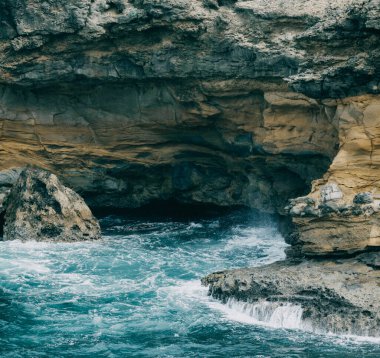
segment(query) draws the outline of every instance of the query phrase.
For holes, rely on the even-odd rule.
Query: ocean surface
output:
[[[0,242],[0,357],[223,357],[380,357],[380,340],[372,338],[336,336],[327,334],[312,334],[299,329],[302,309],[292,306],[269,310],[265,307],[248,307],[232,300],[226,306],[207,296],[207,288],[200,286],[200,277],[221,269],[263,265],[284,258],[285,243],[271,218],[253,213],[240,211],[208,219],[184,220],[108,217],[102,220],[104,237],[102,241],[71,244],[5,242]]]

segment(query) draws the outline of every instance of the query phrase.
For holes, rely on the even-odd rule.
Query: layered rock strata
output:
[[[69,186],[80,193],[92,207],[139,207],[153,200],[175,199],[184,203],[206,203],[226,206],[243,205],[271,212],[282,211],[288,198],[306,194],[311,181],[324,174],[336,151],[337,134],[331,113],[319,102],[293,92],[264,92],[248,81],[192,87],[164,82],[160,84],[134,84],[76,88],[74,93],[54,89],[22,90],[3,87],[0,103],[1,114],[0,151],[1,167],[7,168],[31,163],[55,172]]]
[[[364,96],[345,100],[337,107],[340,148],[329,169],[322,179],[314,181],[311,192],[308,196],[298,198],[291,201],[287,209],[292,218],[295,229],[288,241],[293,245],[292,250],[297,255],[315,256],[351,254],[369,249],[375,249],[380,247],[380,180],[380,158],[379,154],[380,136],[380,101],[377,97]]]
[[[354,98],[342,103],[340,99],[367,93],[378,95],[379,72],[378,1],[342,0],[332,5],[327,1],[196,1],[56,0],[52,1],[28,0],[16,1],[0,0],[0,169],[10,169],[30,162],[55,172],[71,187],[82,194],[92,207],[138,207],[155,200],[175,200],[186,203],[208,203],[227,206],[243,205],[281,214],[288,199],[307,194],[312,181],[323,176],[341,144],[339,137],[340,115],[337,109],[350,105]]]
[[[99,239],[101,236],[99,223],[93,216],[90,210],[80,196],[70,189],[62,185],[55,175],[43,170],[35,168],[27,168],[22,171],[5,202],[5,218],[4,235],[3,240],[17,240],[26,241],[30,240],[41,241],[68,241],[91,240]]]

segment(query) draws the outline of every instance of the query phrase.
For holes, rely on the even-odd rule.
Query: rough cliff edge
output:
[[[9,169],[31,163],[51,170],[82,195],[92,207],[138,207],[154,200],[176,199],[181,202],[225,205],[245,205],[266,211],[283,213],[288,199],[307,194],[312,181],[323,177],[334,160],[329,176],[343,185],[342,191],[374,190],[377,176],[376,139],[376,114],[379,106],[380,52],[379,1],[338,1],[332,5],[327,1],[231,1],[217,0],[192,1],[50,0],[0,0],[0,168]]]
[[[377,249],[380,245],[379,211],[380,195],[380,0],[300,1],[265,0],[249,1],[219,0],[83,0],[0,0],[0,170],[0,206],[17,177],[18,167],[33,164],[54,172],[70,187],[79,192],[92,208],[116,208],[139,207],[155,200],[175,200],[182,203],[213,204],[223,206],[242,205],[292,217],[286,240],[293,246],[288,255],[299,257],[347,256]]]

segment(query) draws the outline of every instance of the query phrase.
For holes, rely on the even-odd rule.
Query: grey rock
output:
[[[380,336],[380,307],[378,298],[380,294],[380,288],[378,284],[380,277],[380,270],[374,270],[362,261],[367,261],[371,266],[378,261],[378,255],[375,259],[369,258],[367,254],[366,258],[341,260],[337,261],[308,261],[298,262],[284,261],[258,268],[252,268],[224,271],[214,273],[202,279],[202,283],[209,287],[209,294],[225,303],[231,298],[241,301],[251,303],[266,302],[298,305],[302,307],[302,319],[304,328],[314,332],[332,332],[337,333],[376,336]]]
[[[367,252],[360,255],[358,255],[357,259],[361,262],[365,263],[367,265],[372,267],[376,269],[380,269],[380,252]]]
[[[0,171],[0,214],[4,212],[5,208],[4,209],[4,204],[11,190],[11,189],[16,182],[23,168],[11,168],[13,169],[4,170]]]
[[[330,201],[328,201],[318,206],[320,210],[322,215],[327,215],[331,213],[335,213],[339,211],[339,207],[336,202]]]
[[[6,201],[5,206],[5,212],[6,210],[3,240],[17,240],[26,241],[30,240],[43,241],[68,241],[91,240],[99,239],[101,237],[99,224],[81,197],[75,192],[61,184],[55,175],[43,170],[35,168],[25,168],[21,173]]]
[[[275,0],[243,1],[221,1],[207,0],[194,2],[190,0],[137,1],[117,0],[83,0],[20,1],[0,0],[0,45],[2,49],[0,56],[0,82],[24,84],[30,86],[62,83],[78,76],[84,79],[101,79],[108,82],[133,79],[188,78],[260,79],[264,76],[288,82],[295,90],[313,97],[343,97],[360,93],[379,93],[379,37],[373,34],[378,30],[379,5],[377,0],[341,0],[333,4],[326,0],[316,0],[310,1],[294,0],[287,2]],[[99,56],[96,51],[113,41],[112,51]],[[144,46],[136,47],[139,42]],[[35,56],[36,49],[40,56]]]
[[[12,187],[16,182],[23,168],[19,167],[15,168],[9,169],[8,170],[4,170],[0,171],[0,187]]]

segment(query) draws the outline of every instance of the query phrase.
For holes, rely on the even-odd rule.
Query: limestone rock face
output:
[[[225,271],[214,273],[202,279],[203,284],[209,286],[209,294],[225,303],[231,298],[244,302],[255,304],[272,304],[281,305],[290,304],[300,306],[302,310],[302,328],[315,332],[328,332],[359,335],[380,336],[380,309],[379,302],[380,288],[378,284],[380,277],[380,271],[372,268],[380,255],[373,252],[372,256],[366,256],[362,258],[333,261],[306,261],[299,263],[285,261],[258,268],[253,268]],[[368,267],[364,262],[368,262]]]
[[[205,86],[168,83],[152,84],[99,85],[91,88],[81,87],[64,91],[57,89],[17,89],[0,86],[0,167],[5,169],[30,163],[57,173],[67,185],[80,193],[91,207],[139,207],[153,200],[175,199],[185,203],[207,203],[226,206],[243,205],[271,212],[282,211],[289,198],[306,194],[311,181],[323,176],[335,154],[338,135],[333,119],[334,108],[327,112],[322,104],[303,95],[287,91],[257,91],[254,83],[246,82],[209,83]]]
[[[18,240],[25,241],[29,240],[44,241],[68,241],[91,240],[100,239],[100,228],[99,224],[81,197],[70,189],[62,185],[56,176],[46,171],[34,168],[26,168],[20,175],[6,201],[6,211],[4,231],[4,240]]]
[[[380,158],[379,154],[380,136],[380,101],[377,97],[367,96],[363,96],[344,100],[338,105],[336,115],[339,116],[338,124],[340,148],[329,169],[322,178],[313,182],[311,193],[307,196],[291,200],[288,210],[293,219],[295,230],[288,240],[293,246],[291,253],[311,256],[315,255],[350,254],[368,249],[376,249],[380,247]]]

